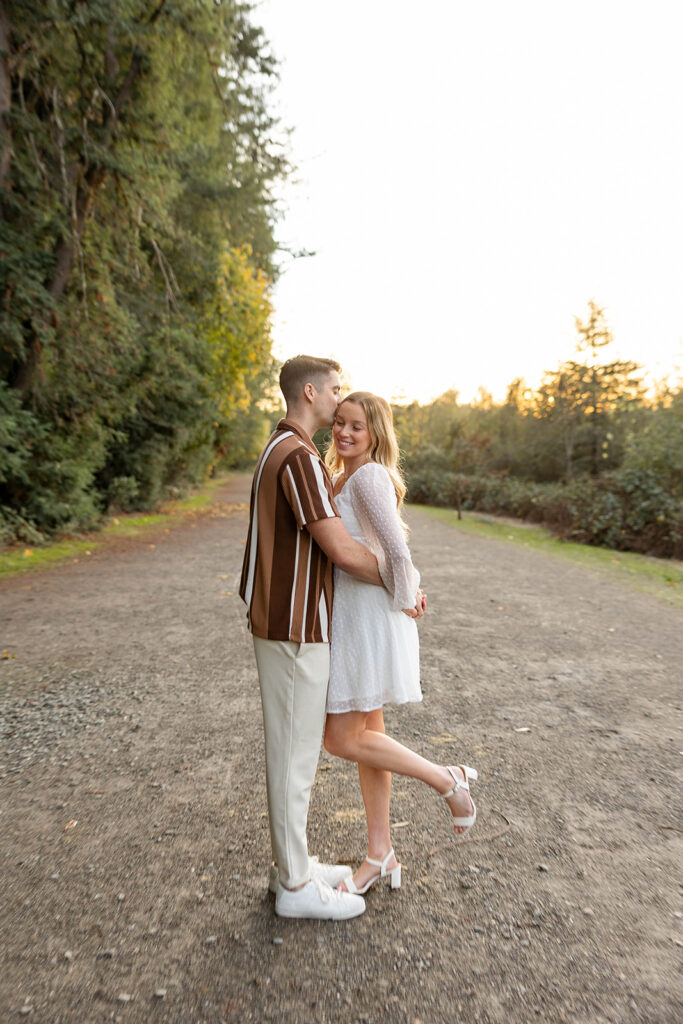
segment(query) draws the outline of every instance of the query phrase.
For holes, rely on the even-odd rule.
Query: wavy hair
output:
[[[400,467],[400,454],[393,422],[393,415],[390,404],[383,398],[368,392],[358,391],[347,395],[340,404],[339,408],[349,402],[359,404],[365,412],[371,443],[367,461],[372,461],[384,466],[390,477],[396,493],[397,509],[400,510],[406,491],[406,487]],[[343,461],[336,447],[333,435],[326,453],[325,462],[332,474],[343,470]]]

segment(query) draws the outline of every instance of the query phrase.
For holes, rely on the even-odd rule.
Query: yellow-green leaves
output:
[[[224,420],[229,420],[238,412],[249,408],[252,392],[250,387],[270,362],[272,305],[270,299],[270,280],[250,262],[251,251],[247,246],[228,249],[222,260],[221,272],[215,298],[207,310],[202,326],[210,350],[210,385]]]

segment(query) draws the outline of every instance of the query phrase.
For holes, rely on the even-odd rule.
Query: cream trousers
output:
[[[329,644],[270,640],[253,637],[263,707],[268,807],[273,858],[278,864],[281,885],[293,889],[305,883],[310,876],[306,830],[310,796],[317,768],[325,720],[330,654]]]

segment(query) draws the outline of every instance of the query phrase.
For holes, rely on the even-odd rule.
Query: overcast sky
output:
[[[616,339],[615,354],[642,362],[656,378],[680,372],[683,331],[683,8],[678,1],[580,0],[559,3],[554,0],[421,0],[352,0],[333,5],[316,0],[263,0],[254,11],[281,62],[281,82],[274,97],[283,121],[294,129],[289,148],[299,174],[282,192],[287,210],[278,235],[289,248],[315,250],[315,257],[282,259],[284,272],[275,290],[274,351],[281,359],[300,352],[338,357],[354,386],[395,398],[427,400],[453,387],[468,401],[481,385],[499,398],[516,375],[535,385],[543,372],[574,353],[574,315],[585,316],[590,297],[605,307]]]

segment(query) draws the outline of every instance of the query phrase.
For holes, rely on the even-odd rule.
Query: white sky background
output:
[[[281,61],[281,82],[274,98],[284,123],[294,129],[289,151],[299,173],[282,192],[287,212],[277,231],[283,246],[316,250],[313,258],[283,259],[283,274],[275,290],[274,351],[282,359],[300,352],[337,357],[354,387],[425,402],[453,387],[466,402],[483,386],[499,399],[517,375],[536,385],[543,371],[574,354],[574,314],[585,318],[590,297],[605,307],[616,341],[614,356],[638,360],[657,378],[680,371],[683,328],[683,10],[679,0],[488,0],[351,0],[335,5],[319,0],[262,0],[254,14]]]

